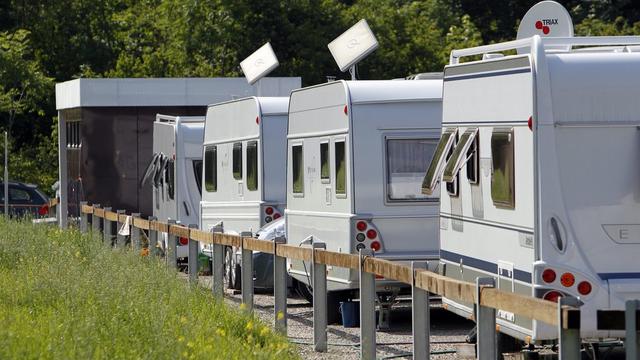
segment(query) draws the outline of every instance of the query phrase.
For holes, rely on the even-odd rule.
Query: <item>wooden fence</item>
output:
[[[137,214],[127,215],[122,211],[113,212],[108,208],[82,203],[80,229],[84,232],[91,231],[110,243],[116,238],[115,246],[123,247],[127,243],[124,237],[113,233],[113,223],[117,223],[116,230],[129,220],[132,248],[139,251],[142,247],[141,230],[148,231],[149,244],[155,244],[159,233],[167,233],[169,237],[167,253],[168,263],[175,267],[176,241],[178,236],[189,238],[189,281],[197,281],[197,259],[198,243],[213,245],[213,294],[218,297],[223,297],[223,255],[225,246],[233,246],[242,249],[242,299],[245,309],[253,309],[253,288],[252,251],[258,251],[274,255],[274,324],[276,329],[286,334],[287,309],[286,258],[311,262],[311,278],[314,292],[313,305],[314,347],[316,351],[323,352],[327,350],[327,336],[326,265],[359,270],[360,316],[360,350],[362,359],[375,359],[376,350],[375,295],[376,275],[403,283],[412,288],[412,299],[413,337],[425,341],[413,341],[413,359],[427,359],[430,353],[429,338],[430,326],[429,295],[433,294],[475,305],[474,319],[477,325],[477,356],[481,359],[497,359],[496,309],[500,309],[558,327],[559,341],[559,354],[561,359],[580,359],[580,312],[574,299],[561,298],[559,303],[503,291],[494,287],[494,278],[478,278],[475,284],[456,280],[426,270],[426,262],[414,262],[411,267],[375,257],[371,250],[361,250],[359,255],[340,253],[325,250],[322,243],[314,243],[312,247],[301,247],[286,244],[282,238],[270,241],[199,230],[191,227],[157,221],[152,217],[144,219]],[[631,359],[637,359],[637,325],[634,316],[633,321],[627,321],[627,356],[632,355]],[[638,307],[636,302],[628,312],[635,314]],[[151,246],[149,250],[153,254],[155,246]]]

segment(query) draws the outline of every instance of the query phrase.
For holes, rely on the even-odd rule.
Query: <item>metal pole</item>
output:
[[[60,199],[57,207],[58,219],[59,228],[66,228],[68,220],[68,171],[67,158],[66,121],[61,111],[58,111],[58,145],[59,179],[59,189]]]
[[[167,252],[166,257],[168,266],[177,269],[177,236],[172,234],[171,233],[171,227],[176,224],[176,220],[172,220],[168,220],[169,228],[169,232],[167,235]]]
[[[286,237],[278,237],[274,239],[274,310],[275,319],[274,324],[277,331],[285,335],[287,334],[287,281],[286,258],[278,256],[276,251],[279,244],[286,244]]]
[[[413,359],[430,359],[430,303],[428,291],[416,287],[415,280],[415,274],[416,270],[426,270],[428,265],[426,261],[412,261],[412,321],[413,343]]]
[[[241,283],[242,301],[246,308],[246,310],[251,311],[253,308],[254,295],[253,272],[253,251],[244,248],[244,240],[242,241],[241,254],[242,267],[241,274]]]
[[[375,286],[375,274],[363,271],[366,258],[373,257],[373,251],[370,249],[361,249],[359,255],[359,272],[360,294],[360,333],[361,359],[367,360],[376,358],[376,332],[375,309],[375,301],[376,295]]]
[[[213,272],[212,287],[213,295],[218,298],[223,298],[224,294],[224,274],[225,266],[224,262],[225,250],[224,245],[218,244],[213,244],[212,249],[213,254],[212,265],[212,274]]]
[[[316,250],[326,250],[326,244],[322,242],[312,242],[312,255],[311,268],[312,276],[313,298],[313,319],[314,341],[314,350],[317,352],[326,352],[327,350],[327,300],[327,282],[326,265],[316,263]]]
[[[561,297],[558,303],[558,317],[559,349],[559,360],[580,360],[581,358],[580,350],[581,346],[580,333],[580,311],[576,309],[580,306],[580,305],[577,299],[573,298]],[[566,319],[563,313],[563,307],[574,307],[575,309],[568,309]]]
[[[87,201],[84,201],[80,202],[80,215],[81,219],[80,224],[80,230],[83,234],[88,232],[88,214],[82,211],[83,207],[87,205]]]
[[[148,219],[150,223],[150,226],[148,240],[148,246],[149,256],[156,256],[158,255],[157,244],[158,238],[158,234],[157,230],[152,230],[153,226],[151,226],[151,223],[155,222],[158,218],[154,216],[149,216]]]
[[[126,246],[126,238],[125,236],[120,234],[120,230],[124,223],[120,221],[120,219],[121,215],[125,215],[125,210],[117,210],[118,218],[116,224],[116,247],[125,248]]]
[[[113,246],[112,239],[112,223],[111,221],[107,219],[107,217],[106,213],[111,211],[113,209],[110,207],[106,207],[105,209],[104,207],[103,229],[103,240],[106,246]]]
[[[197,284],[198,278],[198,260],[199,246],[199,242],[195,240],[189,238],[188,247],[188,262],[189,280],[191,284]],[[187,226],[191,229],[197,228],[197,224],[190,224]]]
[[[100,208],[100,204],[94,204],[93,206],[92,221],[92,236],[94,239],[99,238],[101,226],[100,221],[101,223],[101,219],[95,215],[95,210],[99,208]]]
[[[625,329],[626,333],[625,344],[626,360],[636,360],[640,358],[640,338],[638,330],[637,315],[640,308],[640,300],[627,300],[625,304]]]
[[[476,301],[477,299],[476,310],[477,345],[477,355],[479,359],[497,359],[497,347],[496,324],[496,312],[494,308],[483,306],[481,304],[481,291],[483,287],[495,287],[495,279],[491,277],[479,278],[476,279]]]
[[[8,170],[8,135],[6,130],[4,133],[5,157],[4,155],[4,204],[5,218],[9,219],[8,194],[8,185],[9,181]]]
[[[139,229],[135,226],[134,225],[134,219],[136,218],[140,218],[140,213],[133,213],[131,216],[131,229],[130,227],[131,244],[133,251],[138,252],[139,252],[142,247],[140,239],[140,229]]]

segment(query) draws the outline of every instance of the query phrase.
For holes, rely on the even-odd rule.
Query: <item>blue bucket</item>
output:
[[[342,323],[345,328],[359,327],[360,323],[359,312],[359,303],[350,301],[346,301],[344,302],[340,302],[340,310],[342,318]]]

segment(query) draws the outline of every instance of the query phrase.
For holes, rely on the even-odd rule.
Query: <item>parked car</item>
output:
[[[35,217],[43,217],[49,215],[49,198],[38,189],[36,185],[17,182],[9,182],[8,190],[9,200],[9,212],[12,217],[22,217],[26,216]],[[0,213],[4,214],[4,184],[0,182]]]

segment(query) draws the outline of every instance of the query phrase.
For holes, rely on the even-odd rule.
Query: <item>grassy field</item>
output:
[[[222,359],[268,358],[288,359],[297,358],[295,350],[286,339],[273,333],[270,328],[253,317],[216,302],[205,289],[191,288],[157,259],[143,258],[131,252],[111,249],[75,231],[62,231],[49,227],[0,220],[0,359],[183,359],[213,358]]]

